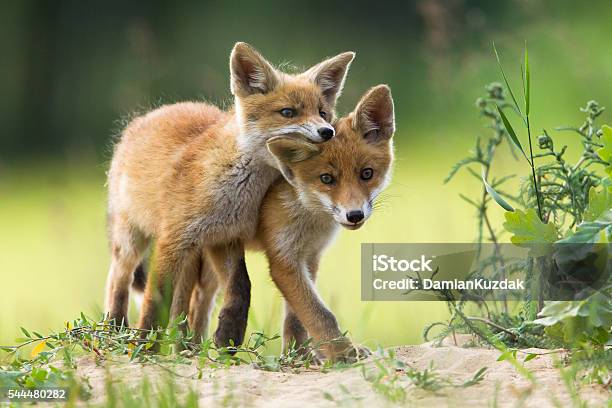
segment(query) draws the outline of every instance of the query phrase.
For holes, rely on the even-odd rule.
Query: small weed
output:
[[[343,407],[350,407],[354,406],[357,401],[363,400],[363,397],[358,396],[354,396],[347,387],[342,384],[339,384],[338,387],[340,391],[338,396],[334,396],[329,392],[324,392],[323,397],[327,400],[334,403],[335,405]]]
[[[194,389],[190,389],[185,392],[177,386],[172,376],[168,375],[162,381],[154,385],[145,377],[137,386],[131,386],[120,383],[114,383],[108,372],[105,381],[105,398],[102,403],[88,405],[93,408],[101,407],[116,408],[114,407],[128,408],[138,408],[142,407],[161,408],[196,408],[199,406],[198,401],[198,394]]]
[[[375,368],[369,369],[363,364],[362,369],[362,375],[372,386],[374,390],[392,402],[400,403],[405,402],[411,389],[418,389],[438,395],[442,391],[446,389],[469,387],[480,383],[484,378],[487,367],[480,368],[470,379],[463,382],[456,382],[440,374],[431,363],[429,367],[422,370],[412,367],[397,359],[393,350],[386,350],[379,349],[376,354],[377,358],[374,360]]]

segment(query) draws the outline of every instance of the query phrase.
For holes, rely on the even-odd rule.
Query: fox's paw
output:
[[[246,329],[246,318],[233,316],[229,313],[223,313],[223,310],[219,317],[218,326],[213,337],[214,342],[217,347],[229,347],[231,355],[236,352],[231,350],[231,347],[236,347],[243,343]]]
[[[365,359],[372,354],[371,353],[370,350],[364,347],[357,346],[353,346],[336,356],[335,361],[337,361],[349,364],[353,364]]]
[[[355,345],[346,353],[351,360],[354,360],[349,362],[355,362],[366,359],[368,357],[373,354],[372,353],[367,347],[363,346]]]
[[[301,364],[307,364],[311,365],[316,366],[322,365],[324,360],[322,354],[311,346],[307,344],[304,344],[291,349],[284,348],[286,349],[283,352],[284,357],[289,360],[298,362]]]
[[[322,350],[326,357],[334,362],[341,362],[351,364],[355,363],[368,357],[371,353],[369,349],[365,347],[353,345],[347,338],[335,340]]]
[[[302,360],[299,362],[301,366],[306,367],[308,366],[313,367],[319,367],[323,366],[326,360],[324,356],[320,353],[318,353],[313,348],[308,355],[301,356]]]

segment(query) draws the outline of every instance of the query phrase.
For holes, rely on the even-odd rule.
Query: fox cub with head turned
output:
[[[230,57],[231,88],[235,103],[232,109],[225,111],[206,103],[180,103],[161,107],[133,120],[125,129],[115,149],[108,177],[109,196],[108,215],[112,256],[106,291],[106,311],[110,318],[127,325],[128,294],[133,277],[151,240],[155,240],[153,273],[149,274],[138,327],[149,329],[162,322],[164,314],[171,319],[188,312],[191,290],[200,267],[202,252],[213,259],[223,260],[219,278],[226,283],[224,304],[215,338],[218,345],[240,344],[243,340],[249,304],[250,285],[244,261],[243,243],[255,234],[261,201],[269,187],[279,176],[278,163],[268,151],[266,142],[274,137],[298,134],[316,143],[332,139],[334,108],[354,53],[347,52],[321,62],[301,74],[293,75],[278,71],[250,46],[244,43],[236,43]]]
[[[353,230],[361,227],[372,213],[374,200],[389,183],[393,158],[392,137],[395,131],[394,108],[390,90],[386,85],[379,85],[369,90],[362,98],[353,112],[335,122],[336,135],[333,140],[322,144],[314,144],[304,139],[281,136],[270,139],[267,145],[284,177],[272,185],[263,200],[257,232],[254,238],[246,243],[248,248],[265,251],[269,264],[271,276],[286,300],[286,311],[283,334],[285,348],[293,342],[301,346],[309,336],[322,345],[321,351],[325,357],[333,360],[354,358],[356,349],[342,335],[335,317],[318,296],[314,286],[320,257],[325,248],[333,239],[340,226]],[[193,291],[189,319],[195,333],[205,335],[217,285],[212,269],[219,266],[205,256],[198,285]]]

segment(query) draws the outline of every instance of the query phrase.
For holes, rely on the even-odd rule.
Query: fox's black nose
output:
[[[323,128],[319,128],[318,131],[319,135],[325,140],[327,140],[331,139],[334,135],[334,129],[329,127],[321,127]]]
[[[355,224],[358,223],[364,219],[364,215],[363,211],[359,210],[354,210],[347,212],[346,217],[348,221]]]

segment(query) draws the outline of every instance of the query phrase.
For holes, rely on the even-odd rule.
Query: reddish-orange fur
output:
[[[389,181],[393,153],[391,140],[394,130],[393,104],[389,88],[383,85],[373,88],[363,97],[353,113],[335,123],[337,134],[331,141],[317,145],[297,139],[281,138],[269,140],[268,145],[287,178],[277,181],[270,189],[263,200],[256,237],[246,242],[249,248],[265,251],[268,259],[272,278],[288,303],[283,335],[286,347],[292,341],[302,344],[310,334],[316,341],[326,342],[321,350],[328,359],[348,359],[352,349],[349,339],[343,338],[335,318],[318,297],[314,285],[321,253],[332,239],[340,224],[352,230],[363,225],[363,221],[356,225],[349,223],[337,214],[347,214],[340,209],[364,208],[369,206],[367,216],[371,213],[372,202]],[[208,263],[218,267],[218,260],[204,257],[199,286],[193,291],[190,319],[197,334],[206,331],[207,318],[214,293],[210,288],[210,275]],[[323,184],[321,174],[331,174],[336,181],[332,184]],[[366,180],[362,179],[363,169],[372,169],[372,176]]]

